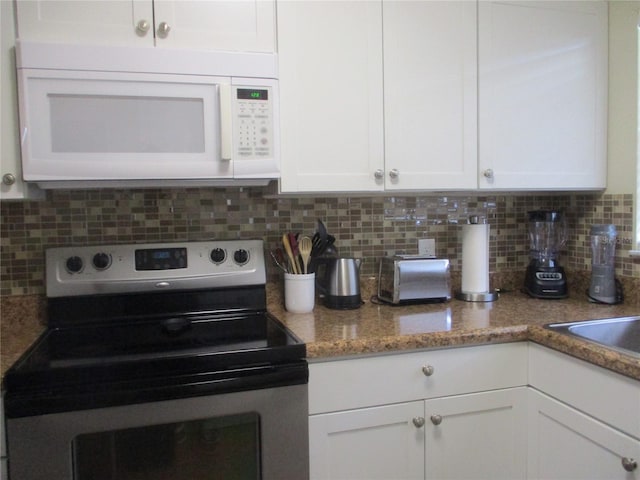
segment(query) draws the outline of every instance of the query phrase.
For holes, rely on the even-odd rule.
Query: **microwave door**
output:
[[[228,145],[221,123],[221,109],[226,102],[228,79],[213,77],[184,78],[176,75],[119,74],[104,72],[78,72],[23,70],[21,76],[22,96],[23,166],[25,181],[113,180],[159,180],[231,178],[233,174]]]

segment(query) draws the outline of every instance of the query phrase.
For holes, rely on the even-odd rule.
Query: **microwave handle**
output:
[[[220,111],[221,152],[221,161],[231,161],[232,157],[232,147],[233,143],[232,136],[232,109],[231,92],[232,88],[230,84],[219,84],[218,88]]]

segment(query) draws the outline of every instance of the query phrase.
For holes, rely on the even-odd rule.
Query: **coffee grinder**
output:
[[[533,297],[545,299],[559,299],[568,297],[568,292],[565,273],[563,267],[559,265],[558,258],[560,251],[566,242],[566,223],[561,212],[553,210],[537,210],[528,212],[529,218],[528,230],[530,243],[530,262],[526,272],[524,288],[527,293]]]

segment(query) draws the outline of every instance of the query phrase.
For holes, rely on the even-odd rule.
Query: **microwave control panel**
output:
[[[239,87],[234,88],[235,113],[234,118],[236,124],[234,130],[236,134],[234,139],[236,158],[241,159],[250,159],[273,158],[274,154],[274,125],[273,98],[271,87]]]

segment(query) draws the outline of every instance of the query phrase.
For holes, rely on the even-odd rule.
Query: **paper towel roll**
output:
[[[489,292],[489,224],[467,224],[462,226],[462,287],[461,289],[463,293],[484,293]]]

